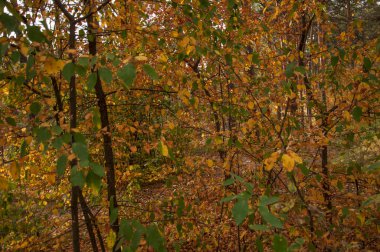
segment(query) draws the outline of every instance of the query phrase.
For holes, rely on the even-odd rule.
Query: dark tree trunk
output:
[[[98,101],[98,106],[100,114],[101,120],[101,127],[107,129],[103,133],[103,145],[105,162],[107,182],[107,187],[108,199],[113,206],[114,209],[118,207],[117,200],[115,180],[114,155],[113,153],[111,133],[110,125],[108,115],[108,110],[106,100],[106,96],[103,90],[100,78],[98,72],[93,67],[92,71],[97,73],[97,81],[95,85],[95,90]],[[89,51],[90,55],[97,55],[96,36],[91,36],[91,39],[89,39]],[[89,34],[93,34],[93,17],[89,16],[87,19]],[[111,223],[111,227],[117,236],[119,229],[119,218],[117,218],[114,223]]]

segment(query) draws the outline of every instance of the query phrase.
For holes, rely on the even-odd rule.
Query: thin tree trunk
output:
[[[110,126],[108,115],[108,110],[106,100],[106,96],[103,90],[100,78],[99,77],[98,71],[93,68],[92,71],[97,73],[97,81],[95,85],[95,90],[98,101],[98,106],[100,114],[101,120],[101,125],[104,130],[103,133],[103,144],[105,163],[106,170],[108,199],[114,208],[118,207],[117,200],[115,178],[114,157],[112,145],[111,131]],[[92,36],[89,40],[89,54],[95,56],[97,53],[96,36]],[[94,20],[92,15],[87,18],[89,34],[92,34],[94,29],[93,24]],[[117,236],[119,229],[119,218],[117,217],[115,221],[111,224],[111,228]],[[109,215],[111,214],[109,211]]]

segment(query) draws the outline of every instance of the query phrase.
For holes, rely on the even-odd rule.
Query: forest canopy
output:
[[[337,251],[380,251],[379,191],[380,151],[379,113],[380,3],[372,0],[225,0],[123,0],[0,0],[0,250],[9,251]]]

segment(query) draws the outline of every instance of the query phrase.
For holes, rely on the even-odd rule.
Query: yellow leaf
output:
[[[15,179],[15,180],[19,178],[20,172],[20,170],[16,162],[12,162],[10,166],[10,173],[13,179]]]
[[[56,177],[54,173],[51,173],[47,175],[47,180],[50,185],[54,185],[56,180]]]
[[[0,176],[0,190],[4,190],[3,191],[7,190],[9,186],[8,182],[6,178],[2,176]]]
[[[135,59],[138,61],[146,61],[149,59],[147,57],[143,55],[138,55],[140,56],[136,56]]]
[[[287,154],[283,154],[282,159],[282,163],[285,169],[289,172],[290,172],[294,169],[295,161],[291,156]]]
[[[264,160],[264,164],[265,170],[270,171],[273,167],[279,156],[279,153],[277,152],[273,152],[275,153],[272,153],[270,157]]]
[[[161,141],[161,151],[163,156],[169,157],[169,151],[167,146]]]
[[[20,51],[23,56],[27,56],[28,54],[29,48],[22,44],[20,47]]]
[[[211,168],[214,164],[213,160],[209,159],[207,161],[207,166]]]
[[[107,238],[107,247],[110,249],[112,249],[115,243],[116,239],[116,235],[114,231],[112,230],[110,230],[110,232]]]
[[[348,121],[351,121],[351,115],[348,111],[344,111],[343,113],[343,117],[346,121],[350,122]]]
[[[172,131],[175,127],[175,126],[173,122],[170,122],[169,121],[168,126]]]
[[[287,151],[288,154],[293,158],[296,163],[301,163],[303,162],[301,157],[299,155],[292,151]]]
[[[186,47],[190,41],[190,38],[186,36],[184,39],[183,37],[183,39],[179,44],[180,47]]]
[[[158,61],[162,63],[166,63],[168,61],[168,57],[164,54],[161,54],[158,59]]]
[[[171,34],[173,38],[174,36],[176,39],[179,35],[177,31],[173,31]]]
[[[251,110],[253,110],[254,106],[254,104],[251,100],[249,103],[248,101],[248,108]]]

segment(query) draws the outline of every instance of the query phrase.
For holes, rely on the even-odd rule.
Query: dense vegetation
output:
[[[268,1],[158,0],[135,1],[91,0],[0,0],[0,249],[6,251],[278,251],[380,251],[379,178],[380,163],[379,104],[380,6],[377,1],[349,0],[273,0]]]

